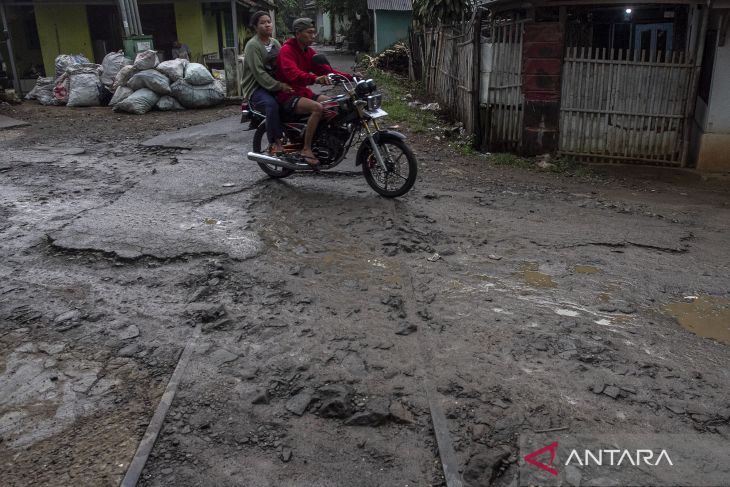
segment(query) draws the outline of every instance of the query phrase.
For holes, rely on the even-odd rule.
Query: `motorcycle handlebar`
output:
[[[352,83],[352,86],[356,85],[362,79],[357,76],[352,75],[352,79],[348,79],[347,77],[340,75],[331,73],[327,75],[329,80],[330,84],[335,86],[339,85],[343,85],[347,83]]]

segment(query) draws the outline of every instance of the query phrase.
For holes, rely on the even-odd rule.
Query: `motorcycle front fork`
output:
[[[371,146],[374,155],[378,164],[385,173],[389,172],[388,171],[383,154],[381,153],[377,143],[376,142],[372,132],[367,122],[363,121],[363,126],[367,133],[367,138]],[[380,129],[375,120],[373,120],[373,124],[378,132]],[[387,147],[384,147],[386,154],[386,156],[390,154],[387,153]]]

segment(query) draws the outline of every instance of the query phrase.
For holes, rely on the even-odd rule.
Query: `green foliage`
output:
[[[578,176],[590,176],[592,173],[590,167],[577,161],[572,158],[560,157],[550,161],[553,166],[548,169],[551,172],[566,174],[572,174]]]
[[[340,16],[347,18],[354,18],[356,13],[362,16],[367,16],[367,0],[316,0],[316,5],[324,11],[333,15]]]
[[[478,157],[484,155],[474,149],[474,135],[466,135],[468,136],[463,136],[454,142],[450,143],[449,145],[454,151],[463,156],[474,156]]]
[[[430,25],[434,25],[439,22],[446,24],[457,22],[470,17],[474,8],[474,0],[413,0],[413,13],[415,18],[424,23]]]
[[[514,154],[510,153],[496,153],[491,155],[491,159],[494,164],[498,166],[503,166],[518,167],[528,169],[532,169],[535,167],[533,162],[527,159],[522,158]]]
[[[383,108],[388,114],[388,118],[391,122],[402,123],[414,132],[423,132],[438,125],[438,120],[434,112],[420,110],[416,108],[409,107],[405,97],[409,93],[415,95],[423,92],[420,86],[400,76],[374,68],[369,68],[365,74],[375,80],[380,90],[384,93]]]
[[[286,24],[293,19],[300,16],[301,12],[301,8],[299,0],[277,0],[276,5],[276,21],[275,19],[277,37],[281,40],[286,38],[286,34],[290,31],[290,26]]]

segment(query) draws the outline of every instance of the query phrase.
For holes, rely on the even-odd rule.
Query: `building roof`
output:
[[[368,9],[373,10],[380,10],[403,11],[412,11],[412,0],[368,0]]]

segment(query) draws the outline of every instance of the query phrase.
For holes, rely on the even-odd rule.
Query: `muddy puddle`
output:
[[[711,338],[730,345],[730,300],[721,297],[705,295],[694,298],[689,302],[676,303],[670,304],[666,307],[667,312],[676,319],[682,327],[702,337]]]
[[[520,277],[521,277],[525,284],[532,287],[541,288],[552,288],[557,286],[553,281],[551,276],[547,274],[539,272],[539,264],[535,262],[525,262],[520,265],[520,270],[515,274]]]
[[[600,269],[594,266],[586,265],[577,265],[574,267],[574,271],[579,274],[596,274],[600,272],[601,272]]]

